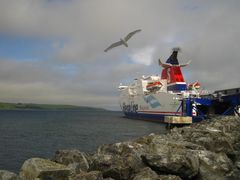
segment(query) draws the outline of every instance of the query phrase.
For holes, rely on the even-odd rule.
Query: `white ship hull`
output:
[[[164,68],[162,71],[161,77],[158,75],[152,75],[147,77],[143,76],[139,79],[135,79],[133,83],[128,86],[120,86],[119,89],[121,91],[120,104],[124,114],[128,117],[154,120],[163,121],[166,116],[183,116],[182,96],[184,91],[186,90],[186,83],[183,78],[181,71],[181,67],[187,66],[187,64],[179,64],[177,58],[177,54],[180,48],[174,48],[172,54],[169,58],[166,63],[162,63],[159,59],[159,64]]]
[[[137,90],[134,94],[130,93],[129,92],[129,88],[124,91],[126,92],[122,91],[120,99],[120,105],[126,117],[141,119],[163,121],[165,116],[182,116],[181,100],[180,102],[179,100],[179,96],[176,94],[172,94],[164,91],[150,94],[146,94],[138,93]]]

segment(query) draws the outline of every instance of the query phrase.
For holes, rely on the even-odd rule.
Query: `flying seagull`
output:
[[[140,32],[141,30],[142,29],[137,29],[139,30],[136,30],[128,34],[124,39],[119,39],[121,40],[112,44],[106,49],[103,51],[106,52],[111,49],[118,46],[123,45],[127,47],[128,47],[127,41],[136,33]]]

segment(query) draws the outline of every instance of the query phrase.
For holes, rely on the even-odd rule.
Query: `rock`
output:
[[[147,179],[152,180],[159,180],[159,178],[158,174],[151,169],[152,168],[146,167],[142,169],[131,178],[133,180],[144,180],[142,179],[149,180]]]
[[[221,152],[223,152],[227,154],[234,154],[234,150],[232,145],[233,143],[233,141],[231,137],[227,135],[220,131],[221,132],[217,131],[201,130],[195,130],[197,131],[192,131],[190,141],[193,143],[204,146],[207,150],[218,153]]]
[[[197,156],[196,153],[187,151],[185,154],[184,152],[172,151],[175,153],[170,153],[168,152],[160,154],[155,154],[142,156],[143,161],[155,171],[159,174],[172,174],[180,176],[182,178],[186,179],[190,179],[196,176],[197,176],[198,172],[199,165],[199,161]]]
[[[191,142],[195,144],[197,144],[206,148],[207,150],[218,153],[222,152],[228,155],[228,157],[234,161],[237,156],[237,150],[239,153],[240,149],[240,135],[239,131],[240,123],[239,118],[225,116],[227,117],[220,117],[214,118],[210,120],[206,120],[200,123],[193,124],[192,126],[182,128],[178,129],[175,129],[168,135],[172,138],[176,140],[182,139],[182,140]]]
[[[20,172],[20,177],[24,180],[34,180],[38,178],[40,180],[50,179],[53,180],[68,180],[68,177],[70,173],[70,171],[66,166],[46,159],[38,158],[33,158],[26,160],[23,165]]]
[[[183,178],[191,178],[195,177],[198,173],[199,165],[199,161],[197,151],[200,150],[205,150],[205,148],[201,146],[188,142],[179,140],[177,141],[166,136],[161,136],[157,135],[157,136],[152,137],[152,142],[149,143],[147,153],[142,155],[142,159],[146,166],[148,166],[159,174],[171,174],[178,175]]]
[[[73,174],[77,174],[81,172],[87,172],[85,171],[81,168],[81,167],[79,163],[72,163],[68,165],[67,166],[68,169],[69,167],[71,176]]]
[[[233,179],[230,177],[235,175],[233,174],[232,173],[233,169],[233,165],[231,160],[223,153],[216,153],[208,151],[199,151],[199,160],[200,164],[199,169],[199,175],[200,179],[204,180],[217,179],[215,180],[228,179]]]
[[[91,167],[92,170],[97,170],[102,171],[104,177],[111,177],[117,179],[128,179],[140,169],[144,167],[149,166],[160,174],[163,172],[166,173],[178,175],[184,178],[192,178],[198,174],[199,162],[198,157],[197,150],[205,150],[205,148],[201,146],[185,141],[177,141],[167,137],[163,135],[156,135],[152,134],[129,142],[118,143],[110,145],[101,146],[98,151],[93,157],[93,163]]]
[[[119,143],[101,146],[98,149],[97,153],[93,155],[92,160],[93,158],[93,161],[90,168],[92,170],[97,170],[102,171],[104,179],[105,178],[110,177],[116,179],[129,179],[132,174],[133,173],[139,169],[143,168],[144,166],[140,156],[141,156],[143,150],[141,145],[137,143],[131,142],[125,142],[123,143]]]
[[[200,167],[199,174],[200,179],[207,179],[207,176],[212,178],[223,179],[236,179],[240,173],[238,168],[237,168],[239,159],[240,153],[240,135],[239,131],[240,123],[240,118],[229,116],[219,117],[208,120],[205,120],[200,123],[197,123],[187,127],[177,129],[173,129],[171,133],[168,134],[168,137],[175,140],[179,140],[188,141],[203,147],[209,151],[199,151]],[[206,164],[210,163],[209,168]],[[207,173],[208,175],[203,175]]]
[[[72,173],[79,173],[82,171],[88,171],[89,167],[89,159],[88,161],[89,156],[85,153],[81,152],[78,150],[59,150],[55,152],[55,155],[53,159],[51,159],[55,162],[68,166]]]
[[[135,159],[135,157],[131,156],[122,156],[124,157],[116,156],[109,156],[103,155],[99,156],[99,154],[94,161],[93,164],[93,169],[99,170],[103,172],[103,177],[106,177],[104,178],[110,177],[116,179],[129,179],[129,178],[134,171],[136,166],[143,164],[141,161],[141,159]]]
[[[188,141],[193,143],[204,147],[208,150],[210,151],[217,152],[215,153],[223,152],[227,154],[233,154],[234,152],[233,146],[232,145],[234,141],[231,136],[228,135],[228,134],[221,132],[223,131],[216,130],[212,128],[197,129],[191,128],[186,128],[184,129],[180,129],[181,137],[184,141]],[[177,131],[176,133],[175,131],[175,140],[179,140],[179,136],[176,136]]]
[[[134,174],[132,178],[130,179],[135,180],[180,180],[182,179],[178,176],[174,175],[159,175],[154,171],[150,168],[148,167],[144,167],[146,168],[141,169],[138,173]]]
[[[182,179],[178,176],[174,175],[160,175],[159,178],[159,180],[180,180]]]
[[[239,161],[235,163],[236,166],[239,170],[240,168],[240,161]]]
[[[103,180],[103,177],[101,172],[99,171],[91,171],[89,172],[82,172],[79,174],[75,175],[69,178],[71,179],[68,180]]]
[[[18,176],[14,173],[6,170],[0,170],[0,180],[20,180]]]

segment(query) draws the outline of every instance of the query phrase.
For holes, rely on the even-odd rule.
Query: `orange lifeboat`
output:
[[[189,90],[198,90],[200,87],[200,83],[199,82],[196,82],[189,84],[188,87]]]
[[[160,90],[161,86],[162,88],[162,83],[159,81],[154,81],[152,82],[148,82],[147,86],[146,87],[147,90],[151,92],[155,92],[159,90]]]

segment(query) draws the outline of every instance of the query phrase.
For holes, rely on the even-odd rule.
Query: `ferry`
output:
[[[240,116],[240,88],[235,88],[220,90],[210,93],[202,90],[199,82],[186,83],[182,72],[182,68],[188,66],[189,62],[185,64],[180,64],[177,57],[180,50],[180,48],[173,48],[172,53],[165,63],[159,60],[159,64],[162,68],[161,75],[156,75],[144,76],[137,78],[129,85],[125,86],[121,84],[118,88],[120,92],[120,98],[119,103],[125,117],[129,118],[156,121],[173,125],[178,125],[189,124],[201,121],[211,116],[218,115],[235,115]]]

